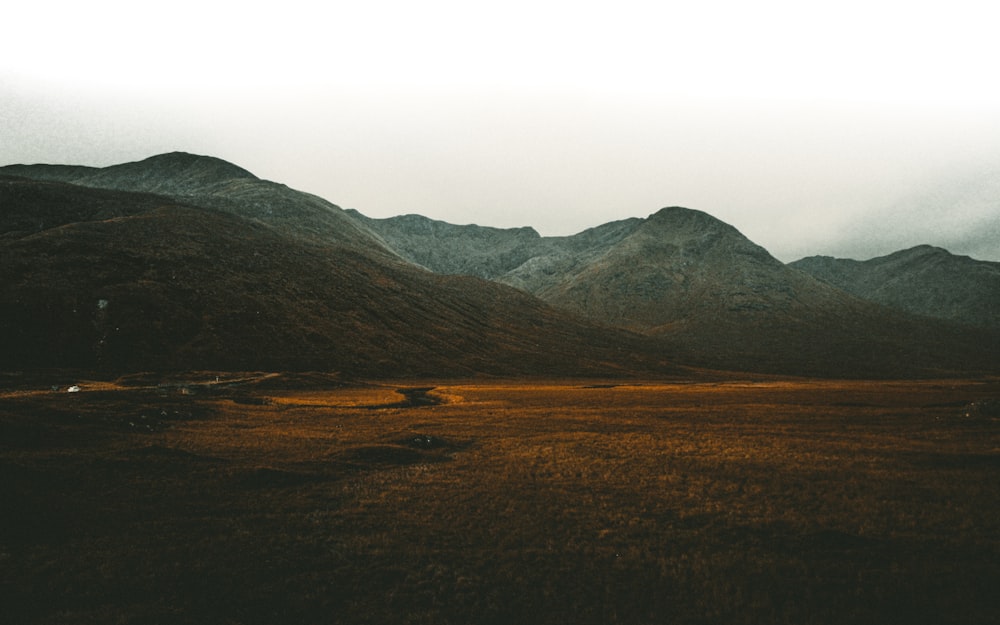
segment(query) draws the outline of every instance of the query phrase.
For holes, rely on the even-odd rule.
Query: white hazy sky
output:
[[[701,209],[729,223],[785,261],[816,253],[865,258],[926,242],[980,258],[1000,261],[1000,40],[995,31],[1000,11],[987,2],[850,0],[824,4],[794,1],[572,2],[541,0],[482,3],[449,0],[255,3],[176,0],[169,3],[32,1],[5,8],[0,49],[0,164],[46,162],[103,166],[176,150],[219,156],[271,179],[376,217],[414,212],[456,223],[534,227],[543,234],[568,234],[615,219],[647,215],[668,204]]]

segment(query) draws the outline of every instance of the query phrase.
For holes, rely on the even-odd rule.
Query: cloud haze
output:
[[[989,241],[1000,211],[996,174],[1000,169],[1000,90],[990,65],[999,55],[988,5],[958,2],[942,8],[891,2],[848,2],[822,9],[791,2],[619,3],[513,2],[491,7],[455,2],[284,3],[267,13],[234,3],[178,2],[156,12],[132,3],[102,1],[14,8],[18,28],[0,44],[0,163],[51,162],[108,165],[176,149],[219,156],[270,178],[376,217],[413,212],[457,223],[534,227],[544,234],[567,234],[611,220],[646,215],[668,204],[702,209],[732,224],[785,261],[811,253],[866,257],[925,242],[1000,261],[1000,249]],[[963,182],[964,186],[943,195],[932,188]]]

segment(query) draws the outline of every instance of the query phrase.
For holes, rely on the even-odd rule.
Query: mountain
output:
[[[2,168],[5,174],[16,176],[20,175],[38,180],[63,181],[85,186],[171,195],[202,195],[225,188],[233,182],[239,180],[261,182],[258,178],[248,171],[218,158],[178,152],[154,156],[144,160],[101,168],[59,165],[13,165]]]
[[[347,214],[381,236],[395,252],[407,260],[437,273],[451,275],[469,275],[494,280],[546,249],[546,243],[533,228],[503,229],[470,225],[455,225],[417,215],[406,215],[384,219],[369,218],[354,209],[347,209]]]
[[[642,220],[632,219],[608,223],[568,237],[542,237],[531,227],[504,229],[474,225],[455,225],[417,215],[406,215],[381,219],[368,218],[352,208],[347,213],[381,236],[387,245],[405,259],[437,273],[446,274],[470,275],[505,283],[533,293],[538,293],[560,276],[601,254],[630,233]]]
[[[532,231],[486,229],[475,226],[452,226],[417,216],[363,221],[402,256],[433,270],[478,275],[520,288],[559,308],[591,320],[645,334],[673,358],[707,367],[821,375],[884,375],[887,371],[909,376],[913,371],[974,365],[990,369],[998,362],[983,346],[996,344],[993,335],[984,340],[974,333],[918,319],[868,302],[778,261],[731,226],[703,212],[670,206],[646,218],[609,223],[570,237],[540,237]]]
[[[438,375],[612,375],[677,371],[637,336],[583,322],[513,288],[470,277],[435,275],[399,258],[376,237],[332,205],[208,160],[170,157],[102,170],[18,167],[0,169],[0,325],[5,328],[0,368],[85,368],[111,372],[159,369],[320,369],[365,376]],[[133,189],[167,190],[175,196],[138,192]],[[60,178],[80,179],[94,187],[60,182]],[[133,191],[106,189],[115,183]]]
[[[822,375],[875,374],[967,366],[973,363],[991,370],[999,360],[985,345],[997,345],[995,336],[979,337],[975,333],[919,320],[857,298],[778,261],[731,226],[699,211],[673,207],[658,211],[600,257],[539,294],[542,299],[562,309],[657,337],[676,359],[705,366]]]
[[[646,333],[657,333],[689,317],[709,315],[716,319],[765,311],[791,314],[797,305],[830,306],[832,301],[808,301],[810,297],[841,301],[843,295],[787,267],[730,226],[701,211],[670,206],[646,218],[609,223],[569,237],[541,237],[532,229],[499,229],[476,226],[456,226],[414,215],[376,220],[348,211],[376,233],[400,256],[438,273],[474,275],[519,287],[559,307],[600,322]]]
[[[790,296],[796,275],[788,275],[783,265],[732,227],[703,212],[672,206],[659,211],[631,228],[627,235],[587,262],[583,263],[537,292],[542,298],[558,306],[591,318],[649,333],[659,333],[691,316],[710,315],[718,320],[734,315],[744,316],[757,311],[785,312],[796,301]]]
[[[0,167],[0,175],[18,176],[40,181],[56,181],[86,187],[155,194],[169,197],[176,201],[224,211],[269,225],[297,237],[307,237],[320,243],[333,243],[397,258],[375,234],[361,227],[338,207],[316,196],[291,189],[284,185],[260,179],[244,169],[217,158],[178,152],[152,156],[142,161],[101,168],[57,165],[16,165]]]
[[[976,260],[965,256],[954,255],[943,249],[924,245],[865,261],[860,261],[822,256],[809,257],[793,262],[791,266],[859,297],[905,312],[977,326],[1000,329],[1000,263]]]
[[[678,372],[678,365],[773,373],[832,376],[932,376],[1000,371],[999,332],[920,317],[865,300],[780,262],[729,225],[699,211],[671,206],[647,217],[608,223],[569,237],[543,237],[529,227],[509,230],[447,224],[414,215],[380,220],[343,210],[321,198],[258,178],[244,169],[210,157],[174,153],[105,168],[41,165],[0,167],[0,322],[6,330],[0,367],[77,367],[109,370],[214,368],[221,369],[321,369],[368,376],[433,375],[646,375]]]

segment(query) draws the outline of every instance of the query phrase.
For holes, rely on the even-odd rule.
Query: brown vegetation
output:
[[[115,383],[80,383],[80,392],[66,393],[67,379],[47,383],[8,377],[0,404],[0,622],[29,623],[996,623],[1000,618],[1000,515],[1000,426],[995,409],[1000,381],[872,382],[774,380],[689,383],[557,382],[550,383],[409,381],[395,384],[347,385],[327,376],[242,376],[203,374],[186,379],[137,376]]]

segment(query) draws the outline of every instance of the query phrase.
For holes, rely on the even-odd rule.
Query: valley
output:
[[[193,374],[145,374],[100,381],[38,375],[5,376],[0,398],[0,581],[0,621],[14,623],[650,623],[995,623],[1000,608],[995,590],[1000,574],[1000,521],[995,513],[1000,491],[1000,382],[996,378],[876,382],[717,375],[697,379],[463,379],[346,380],[327,374],[202,372]]]
[[[113,166],[14,165],[0,168],[0,620],[27,625],[81,624],[631,624],[890,623],[984,625],[1000,622],[1000,406],[1000,266],[924,246],[864,262],[815,256],[785,265],[730,225],[698,210],[672,206],[563,237],[543,237],[531,228],[459,226],[414,215],[374,220],[216,158],[177,152]]]

